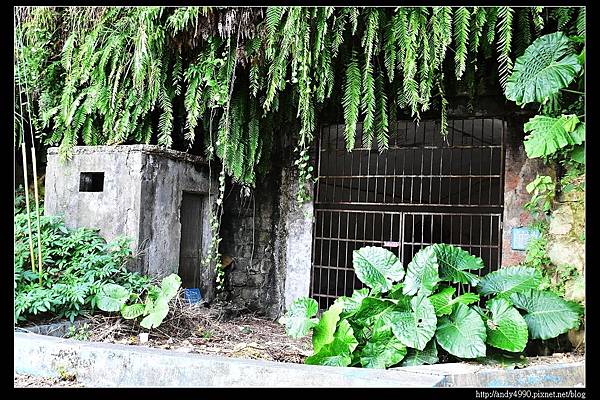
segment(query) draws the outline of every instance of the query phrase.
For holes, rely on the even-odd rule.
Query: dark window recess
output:
[[[82,172],[80,175],[80,181],[79,192],[102,192],[104,184],[104,172]]]

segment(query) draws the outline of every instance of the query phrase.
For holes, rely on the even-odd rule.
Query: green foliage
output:
[[[344,296],[336,299],[332,306],[317,319],[317,302],[309,298],[298,298],[279,322],[285,324],[288,335],[299,338],[312,332],[314,354],[306,359],[307,364],[339,366],[360,366],[368,368],[387,368],[397,365],[415,365],[438,363],[438,349],[458,358],[485,358],[489,346],[494,349],[516,353],[523,351],[529,338],[552,338],[578,325],[582,309],[550,292],[538,290],[541,278],[534,268],[519,267],[503,269],[478,278],[474,285],[479,293],[467,292],[455,297],[456,288],[439,285],[425,276],[437,276],[437,270],[444,264],[447,272],[443,276],[449,281],[463,282],[455,277],[466,271],[481,268],[482,261],[459,248],[445,244],[425,247],[418,253],[405,274],[402,265],[394,254],[383,248],[367,247],[354,251],[353,265],[359,279],[368,287],[355,291],[351,297]],[[486,309],[472,304],[480,300],[480,295],[486,299]],[[424,273],[427,269],[436,273]]]
[[[514,306],[526,312],[524,318],[528,326],[531,338],[536,339],[548,339],[553,338],[572,329],[578,328],[583,310],[581,306],[574,302],[564,300],[554,293],[547,291],[542,291],[535,289],[519,293],[513,293],[510,298]]]
[[[533,268],[517,266],[515,267],[506,267],[490,273],[485,276],[479,283],[479,290],[482,295],[488,295],[492,294],[501,297],[506,297],[513,293],[520,292],[525,290],[537,288],[541,281],[541,275],[539,271]]]
[[[148,329],[154,328],[160,325],[169,312],[169,302],[177,295],[181,282],[181,278],[174,273],[162,279],[161,286],[151,285],[147,286],[145,302],[140,303],[136,303],[140,296],[124,287],[116,284],[104,284],[97,295],[97,300],[98,308],[104,311],[111,312],[115,312],[120,311],[124,319],[135,319],[141,316],[145,316],[140,323],[141,326]],[[125,304],[131,300],[132,304]]]
[[[388,250],[378,247],[364,247],[360,249],[353,251],[353,266],[357,277],[363,282],[373,289],[380,292],[386,292],[390,290],[394,281],[400,281],[404,276],[404,268],[396,256]]]
[[[525,132],[529,133],[524,142],[526,151],[529,158],[548,157],[565,148],[573,149],[574,147],[583,143],[585,139],[585,124],[580,122],[576,115],[562,115],[557,118],[539,115],[536,115],[524,125]]]
[[[91,312],[102,305],[112,308],[123,299],[121,291],[116,289],[116,285],[130,293],[142,293],[149,286],[149,278],[127,271],[125,263],[130,256],[129,240],[122,238],[112,243],[107,243],[95,230],[86,228],[74,229],[67,228],[61,218],[53,216],[40,216],[43,272],[42,284],[37,280],[38,274],[31,271],[30,254],[27,239],[27,215],[21,210],[16,209],[15,218],[14,266],[15,296],[14,312],[15,322],[22,322],[42,314],[72,319],[84,313]],[[98,295],[103,289],[107,299],[98,304]],[[34,223],[32,230],[35,244],[38,236],[37,227]]]
[[[62,158],[69,158],[73,146],[130,143],[151,143],[188,149],[199,139],[208,157],[218,156],[234,181],[253,188],[261,160],[268,160],[273,129],[266,119],[295,113],[299,128],[285,133],[303,150],[313,141],[317,112],[326,102],[342,100],[347,149],[353,148],[357,122],[362,122],[367,146],[376,138],[379,149],[386,149],[388,121],[395,119],[396,108],[408,109],[413,117],[435,105],[446,113],[447,100],[430,94],[435,84],[443,94],[445,62],[453,60],[456,78],[472,81],[475,74],[467,74],[469,61],[475,63],[480,49],[486,54],[498,53],[500,83],[503,87],[512,69],[512,38],[535,38],[549,22],[539,6],[518,13],[515,25],[511,7],[401,7],[384,9],[373,7],[276,7],[259,8],[203,7],[147,7],[32,7],[18,9],[16,54],[24,70],[15,77],[21,93],[26,82],[31,93],[33,122],[47,146],[60,144]],[[567,15],[562,11],[549,14],[562,31],[583,34],[584,10]],[[303,169],[299,179],[307,183]],[[448,128],[442,123],[442,134]]]
[[[561,32],[551,33],[535,40],[532,45],[527,48],[523,56],[517,58],[512,75],[508,79],[506,85],[506,97],[510,100],[515,101],[517,105],[524,105],[532,102],[545,103],[550,96],[569,86],[581,69],[573,48],[568,37]]]
[[[535,180],[530,183],[526,186],[526,189],[532,196],[531,200],[523,206],[535,215],[544,214],[550,211],[555,195],[555,184],[550,176],[541,176],[537,175]]]

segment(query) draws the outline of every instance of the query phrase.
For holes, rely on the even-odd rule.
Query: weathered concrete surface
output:
[[[220,251],[234,260],[227,270],[227,287],[229,291],[229,300],[235,307],[261,313],[274,319],[281,315],[296,297],[309,295],[312,243],[313,203],[309,201],[299,206],[296,198],[298,188],[297,173],[293,167],[288,166],[272,172],[270,176],[259,179],[251,195],[247,196],[238,186],[227,192],[221,232],[222,239]],[[311,193],[313,187],[306,187]]]
[[[283,221],[279,237],[281,237],[280,246],[284,248],[282,252],[281,262],[285,264],[285,282],[284,286],[285,308],[289,308],[293,301],[299,297],[308,296],[310,291],[311,273],[312,232],[314,205],[311,200],[300,205],[296,199],[299,188],[296,170],[282,169],[282,185],[280,205],[280,214]],[[308,193],[312,196],[313,189],[312,185],[307,185]]]
[[[178,353],[173,351],[112,344],[94,343],[29,334],[14,333],[14,351],[15,372],[29,375],[55,377],[65,373],[76,376],[77,381],[87,386],[104,387],[247,387],[253,386],[270,387],[433,387],[440,383],[444,377],[404,371],[391,371],[304,365]]]
[[[474,365],[454,364],[441,364],[417,367],[407,367],[408,371],[417,368],[421,372],[445,376],[440,385],[444,387],[566,387],[585,386],[585,365],[583,361],[578,363],[562,364],[541,365],[518,369],[508,369],[486,368]]]
[[[91,227],[100,229],[100,233],[108,242],[119,236],[127,236],[133,239],[132,246],[136,260],[129,266],[133,270],[160,278],[178,271],[181,233],[180,208],[184,191],[204,195],[202,230],[202,242],[201,255],[205,256],[211,236],[208,220],[211,205],[216,201],[217,184],[210,182],[205,162],[201,158],[184,153],[149,145],[122,145],[118,146],[78,146],[74,148],[72,160],[64,164],[60,162],[57,148],[49,148],[46,178],[45,213],[51,215],[62,214],[68,227]],[[80,172],[104,172],[104,187],[102,192],[79,192]],[[203,268],[200,274],[202,278],[201,291],[205,299],[211,300],[214,292],[214,267]],[[208,196],[210,188],[212,195]]]
[[[68,334],[71,327],[78,329],[91,321],[88,319],[80,319],[72,322],[68,321],[61,322],[49,324],[39,325],[26,326],[21,328],[15,328],[16,330],[21,331],[26,331],[37,334],[58,337],[64,337]]]
[[[456,363],[442,364],[402,368],[403,370],[444,377],[439,386],[445,387],[550,387],[578,387],[585,386],[585,362],[576,362],[576,363],[533,366],[521,369],[508,369],[488,368],[480,366]]]

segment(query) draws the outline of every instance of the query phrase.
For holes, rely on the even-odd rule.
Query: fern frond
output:
[[[158,144],[167,148],[171,148],[172,144],[173,122],[173,112],[171,99],[164,85],[162,85],[158,100],[160,107],[163,111],[159,118],[158,131]],[[192,143],[194,138],[192,137],[189,143]],[[188,139],[189,141],[189,134]]]
[[[564,30],[571,19],[575,8],[569,7],[557,7],[552,10],[552,16],[557,22],[557,26],[558,30]]]
[[[404,62],[405,56],[405,49],[409,46],[408,29],[408,24],[407,11],[404,7],[396,11],[392,19],[392,30],[397,36],[395,37],[397,52],[396,61],[397,59],[397,67],[401,67]]]
[[[486,20],[486,25],[484,29],[484,33],[483,37],[485,41],[485,45],[483,46],[485,57],[489,59],[492,55],[492,50],[494,45],[497,26],[498,16],[498,7],[489,7],[485,9],[487,13]]]
[[[579,7],[577,16],[576,25],[577,35],[580,36],[585,36],[586,28],[586,9],[583,7]]]
[[[375,113],[376,104],[375,97],[375,88],[373,70],[370,63],[363,64],[363,90],[361,102],[361,108],[365,117],[363,123],[363,146],[370,148],[372,144]]]
[[[349,21],[351,25],[351,32],[353,36],[356,32],[358,24],[359,11],[358,7],[349,7],[349,11],[348,15]]]
[[[433,69],[435,70],[442,65],[445,58],[447,49],[452,41],[452,7],[435,7],[433,10],[432,22],[433,40],[433,49],[435,56],[433,60]]]
[[[486,22],[487,13],[483,7],[474,7],[473,12],[473,17],[471,21],[472,26],[470,34],[471,34],[470,44],[469,51],[473,55],[473,59],[476,59],[476,56],[479,49],[481,34],[482,36],[484,26]]]
[[[543,9],[543,7],[539,6],[533,6],[535,7],[530,7],[531,16],[533,23],[536,35],[538,35],[539,36],[544,27],[544,19],[542,15]]]
[[[468,40],[469,36],[469,31],[470,11],[465,7],[460,7],[455,11],[454,26],[455,56],[454,58],[455,62],[455,73],[458,80],[460,80],[464,72],[466,64]]]
[[[394,78],[394,74],[396,67],[396,55],[397,57],[396,41],[398,36],[398,32],[394,29],[397,27],[395,23],[393,18],[387,25],[384,29],[384,39],[385,43],[384,48],[384,63],[387,71],[389,82],[392,82]]]
[[[344,95],[342,101],[344,111],[345,127],[345,140],[347,150],[350,151],[354,148],[357,122],[359,113],[359,108],[361,101],[361,75],[356,58],[356,53],[354,50],[351,55],[350,60],[346,68],[346,77],[344,87]]]
[[[441,74],[437,82],[438,86],[439,93],[441,100],[441,119],[440,117],[441,125],[440,132],[445,141],[447,140],[448,130],[447,114],[447,110],[448,102],[445,96],[443,88],[443,74]]]
[[[497,45],[499,69],[499,80],[502,88],[504,91],[506,84],[506,80],[511,73],[513,68],[513,63],[510,57],[512,42],[512,27],[514,10],[509,7],[500,7],[498,13],[498,32]]]
[[[383,77],[381,73],[378,73],[375,81],[377,105],[377,110],[375,120],[375,129],[378,147],[380,153],[388,148],[388,143],[389,139],[388,132],[388,122],[387,105],[388,101],[385,89]]]
[[[531,42],[531,35],[530,16],[529,9],[525,8],[521,8],[517,10],[517,20],[516,25],[517,29],[515,39],[515,52],[517,56],[522,55]]]

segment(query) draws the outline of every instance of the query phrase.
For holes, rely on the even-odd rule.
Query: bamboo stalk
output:
[[[29,118],[28,122],[31,136],[31,145],[32,163],[34,182],[34,192],[36,207],[38,254],[38,263],[39,283],[42,284],[42,265],[41,242],[41,234],[39,206],[38,184],[35,148],[34,129],[32,121],[33,121],[31,110],[31,105],[27,80],[27,70],[25,67],[23,70],[26,102],[27,106],[26,108]],[[35,271],[35,263],[32,257],[32,270]],[[19,45],[23,47],[22,39],[19,35]],[[17,53],[17,67],[19,67],[19,53]],[[23,143],[25,142],[24,137],[25,133],[24,126],[22,126],[23,132]],[[17,26],[20,19],[17,14]],[[23,146],[23,151],[25,155],[25,149]]]
[[[31,151],[32,155],[32,159],[34,179],[34,191],[36,210],[37,225],[38,235],[37,234],[38,242],[38,256],[39,276],[39,280],[40,286],[42,283],[42,265],[41,242],[40,214],[39,205],[38,184],[36,162],[35,145],[32,143]]]
[[[35,272],[35,261],[33,244],[31,223],[29,201],[28,185],[27,168],[27,162],[25,141],[23,137],[21,145],[22,150],[24,183],[25,187],[25,194],[26,208],[28,227],[28,233],[30,252],[32,271]]]

